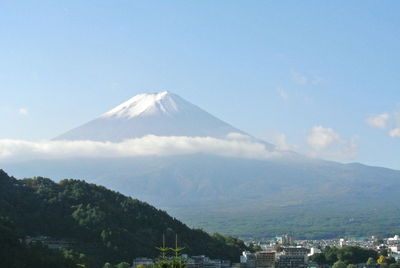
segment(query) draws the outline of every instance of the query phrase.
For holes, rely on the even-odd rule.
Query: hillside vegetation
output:
[[[68,239],[73,241],[73,250],[85,255],[87,267],[98,267],[108,261],[113,263],[124,261],[131,262],[133,258],[142,256],[155,257],[158,253],[155,247],[160,245],[163,232],[172,247],[176,232],[178,234],[180,246],[185,246],[185,253],[191,255],[204,254],[214,258],[221,258],[236,260],[241,253],[246,247],[243,242],[234,238],[216,234],[212,236],[201,230],[191,229],[176,219],[148,204],[96,185],[77,180],[61,180],[58,184],[47,178],[38,177],[31,179],[18,180],[7,175],[4,171],[0,170],[0,215],[8,227],[0,230],[20,238],[43,235],[58,239]],[[16,239],[10,239],[9,243],[16,243]],[[16,248],[25,246],[17,243]]]
[[[289,233],[298,238],[320,239],[343,236],[392,235],[399,232],[400,221],[397,216],[400,210],[399,200],[400,192],[400,171],[357,164],[344,164],[314,159],[299,158],[295,160],[281,159],[259,160],[196,154],[164,157],[145,157],[127,158],[39,160],[7,167],[20,178],[41,174],[59,180],[66,177],[81,178],[102,185],[161,207],[190,226],[200,227],[209,232],[217,232],[240,237],[252,236],[257,238],[268,237]]]

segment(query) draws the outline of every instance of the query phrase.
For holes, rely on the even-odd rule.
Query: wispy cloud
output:
[[[394,138],[400,138],[400,128],[395,128],[391,130],[390,129],[389,136],[390,136]]]
[[[388,119],[389,121],[390,115],[386,113],[381,113],[383,114],[373,115],[371,116],[366,119],[366,123],[370,126],[372,127],[384,129],[386,126]]]
[[[85,141],[53,141],[33,142],[21,140],[0,139],[0,160],[7,161],[26,159],[45,159],[62,158],[85,157],[89,158],[112,157],[123,157],[146,156],[152,155],[161,156],[189,154],[202,153],[222,156],[237,157],[259,159],[266,159],[284,156],[282,152],[274,151],[269,151],[264,144],[244,139],[242,136],[234,138],[231,134],[229,139],[220,139],[208,137],[191,137],[179,136],[163,137],[150,135],[142,138],[132,139],[117,143],[109,142]]]
[[[313,85],[317,85],[324,81],[324,80],[321,76],[315,75],[314,75],[311,80],[311,82]]]
[[[369,126],[387,131],[388,135],[389,136],[393,138],[400,138],[400,112],[394,112],[392,113],[384,113],[368,117],[365,121]]]
[[[285,134],[283,133],[279,133],[272,138],[274,143],[277,147],[278,150],[287,151],[293,151],[298,149],[300,148],[296,145],[292,144],[289,143]]]
[[[324,81],[324,79],[320,76],[312,72],[307,72],[307,74],[295,71],[292,71],[291,73],[293,81],[297,84],[302,85],[310,84],[315,85],[317,85]]]
[[[278,95],[281,99],[286,101],[287,99],[288,101],[289,97],[288,93],[281,88],[278,88],[277,91]]]
[[[307,83],[309,80],[306,76],[298,72],[293,71],[292,73],[292,77],[294,81],[298,84],[303,85],[307,84]]]
[[[307,154],[313,157],[319,157],[331,159],[350,159],[354,158],[357,154],[357,137],[353,136],[350,140],[346,140],[341,138],[339,133],[331,128],[320,126],[314,126],[311,130],[309,135],[307,136],[306,140],[313,150]]]
[[[310,146],[314,149],[316,150],[320,150],[324,149],[329,146],[335,142],[339,140],[339,134],[332,129],[330,128],[325,128],[321,126],[314,126],[311,131],[310,135],[307,137],[307,141]]]
[[[22,115],[23,116],[27,116],[29,112],[27,108],[19,108],[18,110],[18,114]]]

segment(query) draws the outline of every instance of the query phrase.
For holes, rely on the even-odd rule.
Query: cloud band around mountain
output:
[[[0,139],[0,161],[9,161],[39,159],[53,159],[83,157],[89,158],[120,157],[155,156],[162,156],[192,154],[201,153],[221,156],[238,157],[256,159],[268,159],[282,156],[285,153],[277,151],[269,151],[265,144],[241,138],[240,139],[232,138],[232,135],[226,139],[221,139],[209,137],[161,136],[150,135],[140,138],[130,139],[120,142],[111,142],[89,141],[85,140],[79,141],[50,141],[34,142],[21,140],[5,139]]]

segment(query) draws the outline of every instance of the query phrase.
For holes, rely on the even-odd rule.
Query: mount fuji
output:
[[[310,158],[290,151],[287,157],[256,159],[201,153],[181,155],[120,157],[76,158],[28,161],[15,163],[3,163],[3,168],[19,177],[44,176],[56,179],[79,178],[105,186],[151,203],[168,211],[191,225],[228,234],[266,237],[289,232],[302,238],[322,238],[352,235],[386,234],[400,231],[400,219],[395,217],[400,211],[400,171],[354,163],[347,164]],[[277,151],[272,144],[265,143],[217,118],[173,93],[163,92],[137,95],[91,121],[54,138],[59,142],[82,140],[119,143],[131,139],[138,139],[148,135],[182,137],[211,137],[222,140],[231,135],[241,135],[263,145],[268,151]]]
[[[100,117],[67,132],[55,138],[57,140],[78,140],[109,141],[116,142],[133,138],[139,138],[147,135],[166,136],[212,137],[219,138],[224,138],[231,133],[239,133],[245,135],[249,135],[235,128],[185,100],[177,95],[167,91],[163,91],[158,93],[144,94],[137,95],[100,116]]]

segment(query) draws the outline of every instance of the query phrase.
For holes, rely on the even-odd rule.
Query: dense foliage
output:
[[[33,236],[44,235],[59,239],[72,239],[73,243],[73,249],[88,256],[86,262],[89,267],[99,267],[106,262],[117,263],[124,261],[131,263],[133,258],[142,256],[155,257],[158,253],[154,246],[160,245],[162,234],[165,233],[168,244],[172,245],[176,232],[179,236],[179,244],[185,248],[185,253],[190,255],[203,254],[216,258],[224,258],[232,260],[236,260],[243,250],[247,249],[243,242],[233,238],[217,235],[211,236],[201,230],[191,229],[176,219],[169,216],[166,212],[156,209],[148,204],[109,190],[103,187],[77,180],[62,180],[58,184],[46,178],[39,177],[31,179],[16,180],[0,170],[0,215],[12,221],[18,233],[22,236]]]
[[[342,268],[356,268],[358,264],[366,264],[366,267],[375,268],[373,267],[386,268],[400,268],[400,262],[395,260],[393,257],[389,257],[386,249],[382,250],[378,252],[371,249],[367,249],[355,246],[346,246],[341,248],[332,247],[328,247],[321,253],[314,254],[310,259],[316,262],[323,267]]]
[[[332,247],[327,247],[322,253],[318,253],[311,256],[310,259],[316,262],[321,265],[325,265],[326,264],[331,265],[336,264],[336,266],[340,266],[343,262],[345,265],[352,264],[367,263],[370,259],[374,260],[378,258],[378,254],[375,250],[369,249],[365,249],[360,247],[354,246],[348,246],[340,248]]]
[[[39,243],[32,243],[28,244],[23,242],[21,238],[17,233],[13,225],[7,220],[3,218],[0,218],[0,267],[19,268],[54,268],[52,267],[67,268],[78,267],[85,264],[85,255],[76,253],[72,250],[51,250]]]

